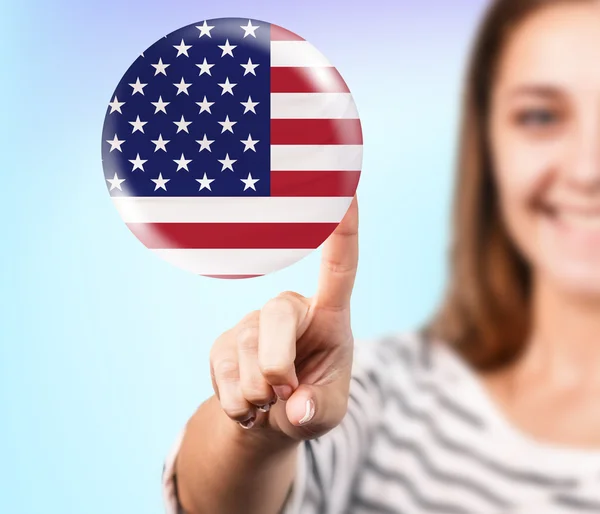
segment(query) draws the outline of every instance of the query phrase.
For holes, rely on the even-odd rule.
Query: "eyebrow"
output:
[[[514,89],[510,93],[510,97],[525,95],[530,96],[540,96],[548,98],[555,98],[561,95],[562,91],[559,87],[548,85],[537,85],[528,85],[520,86]]]

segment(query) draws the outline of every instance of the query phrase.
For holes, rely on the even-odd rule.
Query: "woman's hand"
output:
[[[350,321],[350,301],[358,263],[358,205],[355,197],[345,217],[324,245],[318,289],[313,298],[306,298],[296,293],[286,292],[268,301],[261,309],[246,316],[234,327],[221,335],[215,342],[210,355],[212,383],[221,407],[227,416],[245,428],[283,434],[297,440],[316,437],[334,428],[343,419],[347,408],[353,351],[353,338]]]

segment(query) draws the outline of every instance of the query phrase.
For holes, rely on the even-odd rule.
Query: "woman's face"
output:
[[[539,10],[521,23],[512,34],[501,58],[491,106],[490,127],[490,143],[503,214],[511,236],[532,266],[537,277],[542,280],[549,280],[560,289],[572,293],[600,298],[600,2],[567,2]]]

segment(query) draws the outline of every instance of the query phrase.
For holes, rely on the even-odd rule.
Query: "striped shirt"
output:
[[[510,425],[492,401],[474,373],[447,345],[429,343],[416,334],[394,334],[389,337],[356,343],[348,412],[340,425],[322,437],[301,443],[295,481],[281,514],[422,514],[426,513],[463,514],[526,514],[600,513],[600,451],[584,451],[537,442]],[[168,514],[181,514],[175,490],[174,463],[179,445],[179,438],[166,462],[163,477],[163,490]]]

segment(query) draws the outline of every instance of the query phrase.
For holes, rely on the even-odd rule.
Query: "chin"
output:
[[[592,263],[570,262],[566,262],[563,260],[559,266],[550,266],[549,273],[551,279],[558,290],[573,298],[580,298],[589,301],[596,301],[600,302],[600,268]]]

